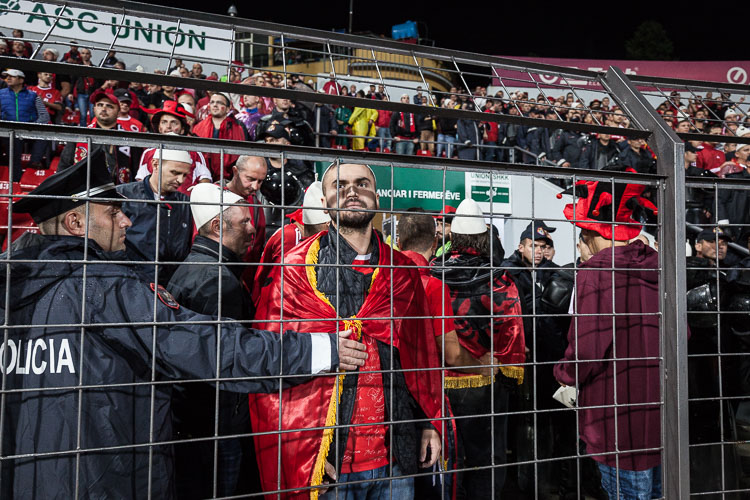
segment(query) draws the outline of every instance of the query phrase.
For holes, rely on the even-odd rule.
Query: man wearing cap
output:
[[[50,116],[43,101],[36,93],[25,86],[25,75],[21,70],[9,69],[2,73],[7,87],[0,90],[0,120],[33,123],[41,123],[45,124],[50,122]],[[12,178],[14,182],[20,181],[23,171],[21,163],[21,157],[23,150],[23,144],[28,141],[31,145],[31,167],[36,168],[42,168],[43,157],[48,147],[48,141],[14,139],[14,156],[12,160]],[[3,138],[1,142],[4,153],[10,155],[10,139]]]
[[[321,181],[324,202],[331,218],[329,229],[303,241],[284,258],[285,266],[273,268],[270,284],[262,289],[256,318],[267,320],[265,325],[278,331],[285,328],[334,330],[352,325],[367,347],[368,363],[357,377],[319,378],[282,394],[251,395],[250,409],[254,432],[267,433],[255,437],[263,489],[270,492],[278,488],[294,490],[311,486],[315,489],[282,494],[282,498],[319,498],[320,489],[332,479],[339,483],[325,498],[388,498],[391,486],[394,498],[413,498],[413,478],[397,477],[417,473],[420,467],[432,467],[441,452],[440,432],[450,424],[436,419],[443,416],[440,373],[436,370],[414,370],[440,366],[423,288],[411,261],[385,244],[371,223],[379,204],[374,175],[368,165],[335,163],[327,169]],[[279,455],[284,466],[280,478],[276,472]],[[336,431],[324,426],[344,425]],[[343,484],[364,479],[363,484]],[[387,422],[408,422],[383,425]]]
[[[476,367],[469,372],[446,371],[445,385],[454,415],[464,417],[456,421],[460,454],[458,465],[471,468],[505,464],[507,444],[507,415],[494,416],[494,442],[492,438],[493,419],[476,417],[480,414],[508,412],[509,388],[524,382],[524,333],[519,292],[508,273],[500,267],[503,252],[501,244],[486,225],[481,208],[474,200],[466,199],[458,206],[451,228],[451,248],[444,256],[432,261],[432,275],[447,286],[452,306],[450,311],[461,348],[474,358]],[[494,475],[494,491],[501,492],[505,484],[506,467],[493,469],[487,468],[465,472],[459,479],[459,490],[468,498],[492,498]],[[499,371],[494,367],[482,370],[482,365],[499,365]],[[489,403],[494,396],[494,407]]]
[[[249,137],[246,130],[242,124],[229,114],[232,109],[231,99],[227,93],[217,92],[211,95],[209,102],[209,109],[210,115],[193,127],[193,133],[199,137],[240,141],[247,141]],[[206,157],[208,161],[208,166],[213,175],[214,181],[230,179],[232,167],[240,155],[225,153],[222,158],[221,153],[208,153]]]
[[[311,146],[314,144],[314,135],[312,127],[303,114],[306,110],[306,106],[299,106],[295,107],[290,99],[282,98],[273,98],[274,107],[270,114],[263,116],[258,123],[256,131],[256,135],[260,140],[272,123],[279,123],[289,131],[291,144]]]
[[[710,491],[721,486],[714,478],[721,475],[722,449],[718,446],[705,446],[721,440],[720,430],[721,422],[720,414],[722,405],[718,397],[731,395],[729,389],[735,381],[735,377],[729,377],[729,367],[735,359],[724,359],[719,363],[719,355],[732,351],[731,341],[735,339],[727,330],[725,322],[727,315],[721,315],[721,325],[718,311],[726,311],[731,298],[727,268],[728,244],[734,240],[725,228],[718,226],[702,230],[695,239],[695,254],[686,258],[687,319],[691,334],[688,343],[688,385],[690,399],[701,399],[690,403],[690,443],[702,445],[691,454],[691,469],[695,475],[704,476],[690,488],[695,491]],[[721,366],[722,382],[719,386],[719,366]],[[713,481],[715,487],[707,487]]]
[[[175,264],[183,261],[189,253],[193,234],[193,222],[188,202],[189,198],[178,190],[188,175],[192,166],[192,158],[187,151],[182,150],[156,149],[151,164],[153,173],[142,180],[118,186],[118,192],[130,201],[123,202],[122,210],[133,223],[128,233],[128,243],[145,260],[172,264],[158,266],[160,283],[167,283],[175,268]]]
[[[106,166],[115,184],[124,184],[130,182],[133,177],[134,158],[140,156],[141,148],[126,146],[117,146],[92,142],[92,151],[102,150],[105,152]],[[114,93],[109,93],[102,90],[98,90],[91,95],[90,101],[93,105],[94,119],[87,127],[111,130],[125,130],[118,122],[118,117],[120,110],[119,100]],[[84,140],[78,142],[67,142],[62,152],[58,168],[63,170],[85,159],[90,152],[88,142]]]
[[[3,407],[2,474],[1,497],[21,499],[85,496],[99,498],[174,498],[171,445],[163,444],[172,440],[170,405],[172,385],[161,383],[168,380],[222,378],[222,388],[243,392],[279,389],[278,373],[304,375],[340,368],[352,369],[363,362],[355,357],[364,346],[330,335],[285,333],[283,348],[277,335],[246,328],[230,321],[217,326],[215,317],[196,313],[180,305],[165,289],[142,279],[142,275],[129,266],[112,262],[125,260],[125,236],[131,222],[119,208],[118,195],[106,169],[102,152],[96,152],[87,160],[48,178],[30,194],[56,196],[60,198],[26,198],[14,204],[14,211],[31,214],[42,235],[31,235],[23,248],[14,248],[9,267],[12,279],[0,283],[0,292],[10,300],[7,325],[31,325],[15,327],[3,342],[4,388],[8,390]],[[16,355],[27,350],[26,364]],[[238,377],[254,377],[249,380],[233,380]]]
[[[660,339],[659,318],[660,300],[658,278],[659,259],[655,251],[638,240],[627,244],[640,233],[641,227],[632,216],[633,202],[642,203],[639,198],[645,187],[617,182],[613,188],[609,181],[580,181],[575,187],[576,203],[565,206],[564,216],[582,229],[583,240],[593,255],[576,272],[574,312],[579,315],[570,325],[565,356],[554,368],[554,375],[561,385],[577,387],[577,409],[561,411],[578,415],[580,436],[586,445],[586,452],[598,463],[602,476],[602,485],[611,498],[661,498],[661,440]],[[576,434],[575,425],[567,431]]]
[[[523,315],[528,363],[541,363],[528,370],[517,401],[519,411],[547,410],[557,408],[557,404],[551,397],[557,387],[550,362],[559,360],[564,354],[567,346],[566,335],[569,324],[568,312],[573,283],[566,275],[558,271],[560,267],[544,256],[546,248],[553,245],[551,234],[557,229],[548,225],[542,220],[535,220],[530,223],[521,234],[518,249],[502,263],[512,277],[520,292]],[[543,412],[535,416],[530,412],[520,419],[519,424],[525,426],[537,439],[523,441],[526,445],[519,445],[519,459],[533,458],[535,445],[538,456],[543,458],[560,457],[575,454],[575,439],[571,439],[569,428],[575,426],[572,415]],[[544,484],[549,484],[562,496],[575,492],[575,463],[556,461],[547,469],[540,470],[538,474]],[[529,488],[525,469],[522,473],[522,488]],[[530,435],[527,431],[520,433],[524,436]]]
[[[327,229],[331,218],[323,208],[322,200],[323,196],[320,181],[316,181],[306,189],[301,208],[286,216],[292,221],[279,229],[270,237],[265,245],[260,261],[260,265],[255,277],[253,289],[253,299],[256,304],[260,298],[261,289],[266,285],[274,266],[268,264],[281,263],[292,249],[303,240]]]
[[[175,135],[190,136],[190,128],[187,123],[188,113],[184,106],[174,101],[165,101],[162,109],[156,111],[151,117],[151,123],[153,128],[157,133],[165,135]],[[179,189],[180,192],[187,195],[191,187],[199,183],[212,182],[212,174],[208,168],[206,159],[203,153],[195,151],[188,151],[192,161],[192,165],[190,173]],[[152,172],[152,160],[154,156],[155,148],[146,148],[140,158],[140,164],[135,178],[138,181],[142,180]]]
[[[243,198],[214,184],[199,184],[190,191],[191,210],[198,232],[184,264],[179,266],[166,287],[181,305],[200,313],[227,319],[252,320],[254,311],[250,297],[240,280],[243,271],[242,258],[252,243],[256,233],[247,207],[237,205]],[[173,400],[173,410],[175,417],[175,433],[178,439],[214,436],[216,387],[205,384],[187,384],[180,386]],[[213,442],[181,443],[175,447],[177,490],[179,498],[193,498],[211,496],[213,480]],[[236,495],[241,463],[246,463],[256,468],[251,443],[248,438],[238,439],[220,439],[217,469],[218,496]],[[247,396],[220,390],[219,397],[219,435],[241,434],[250,432]],[[258,490],[257,468],[253,485]],[[250,460],[243,462],[243,452],[249,454]],[[211,262],[219,265],[204,265]]]
[[[126,89],[115,89],[113,93],[119,102],[119,110],[117,120],[120,127],[125,130],[135,132],[146,132],[142,122],[131,115],[131,107],[133,100],[131,93]]]

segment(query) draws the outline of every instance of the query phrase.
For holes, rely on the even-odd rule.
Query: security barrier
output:
[[[457,158],[325,147],[282,132],[260,143],[217,136],[168,135],[4,120],[8,167],[2,216],[5,236],[0,418],[0,491],[9,497],[54,496],[337,498],[353,487],[368,487],[382,498],[449,498],[462,493],[479,497],[603,497],[602,485],[624,495],[634,471],[649,471],[663,498],[713,495],[732,498],[745,495],[744,325],[742,247],[729,267],[716,258],[685,264],[686,227],[712,231],[714,248],[721,249],[725,229],[744,228],[746,221],[717,218],[750,184],[743,178],[686,178],[684,141],[718,142],[717,138],[691,130],[675,133],[648,100],[716,91],[745,115],[741,87],[627,76],[616,68],[600,73],[111,0],[100,3],[67,2],[65,11],[22,5],[14,14],[44,18],[49,29],[37,37],[22,37],[37,55],[84,9],[107,13],[82,25],[111,32],[112,39],[81,43],[79,47],[143,58],[159,69],[169,70],[198,26],[208,34],[193,40],[195,50],[215,42],[227,52],[206,54],[199,62],[223,67],[226,81],[0,56],[0,66],[19,70],[192,89],[227,98],[290,99],[309,110],[327,106],[392,112],[406,133],[424,105],[342,95],[339,83],[382,86],[389,99],[422,84],[430,105],[457,92],[434,90],[441,79],[464,89],[467,106],[429,108],[432,119],[562,131],[591,139],[603,135],[646,141],[656,161],[645,169],[580,169],[525,149],[535,164],[477,160],[483,139],[456,144],[474,156]],[[80,191],[34,191],[49,170],[28,169],[17,183],[18,147],[32,141],[69,142],[88,153],[76,167],[58,168],[55,179],[77,167],[85,185]],[[206,156],[212,181],[229,189],[221,196],[175,193],[179,175],[194,179],[173,164],[189,150]],[[548,101],[542,104],[554,119],[527,116],[530,99],[509,96],[518,81],[532,82],[545,99],[567,93],[610,99],[618,111]],[[99,181],[111,158],[131,158],[128,180],[134,180],[138,153],[152,147],[154,176],[116,188],[125,200]],[[154,20],[139,36],[172,35],[172,47],[145,50],[133,43],[135,19]],[[234,76],[242,71],[258,72],[276,57],[284,82],[278,88]],[[336,339],[345,330],[365,344],[369,365],[346,367],[350,348]],[[495,76],[507,98],[475,95],[466,82]],[[686,221],[686,190],[700,190],[703,219]],[[658,253],[634,242],[642,226],[658,240]],[[325,60],[322,73],[300,71],[297,61]],[[311,93],[303,82],[318,77],[335,91]],[[481,100],[503,101],[506,112],[481,113]],[[571,403],[571,388],[578,387],[578,404],[564,405],[551,398],[564,383],[562,401]],[[720,140],[739,148],[750,141],[734,131]],[[133,226],[115,209],[102,229],[102,207],[121,206]],[[573,262],[560,268],[541,256],[545,250]],[[579,259],[584,247],[596,255],[596,271]],[[306,198],[304,189],[315,179],[323,182],[320,194]],[[620,257],[633,248],[647,257],[634,273],[635,257]],[[260,179],[233,180],[255,169],[267,171]],[[51,226],[41,215],[75,214]],[[625,117],[629,126],[606,125],[613,114]],[[706,123],[726,122],[714,105]],[[326,216],[333,228],[309,234]],[[540,76],[555,74],[563,84],[547,85]],[[568,119],[577,112],[590,116],[592,124]],[[268,54],[240,63],[234,54]],[[435,249],[403,240],[431,239]],[[332,137],[316,127],[311,138]],[[484,149],[519,148],[497,143]],[[236,205],[251,215],[239,220]],[[280,119],[281,129],[299,128]]]

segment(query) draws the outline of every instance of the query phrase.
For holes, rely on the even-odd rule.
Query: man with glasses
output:
[[[229,95],[222,92],[212,93],[209,103],[209,116],[194,126],[193,132],[199,137],[240,141],[249,141],[249,136],[244,126],[229,114],[232,109]],[[218,181],[220,178],[229,179],[232,174],[232,169],[240,155],[224,153],[223,156],[219,153],[206,153],[209,170],[213,173],[214,180]]]

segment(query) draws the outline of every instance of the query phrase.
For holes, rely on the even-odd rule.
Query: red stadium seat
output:
[[[5,182],[6,184],[9,179],[9,167],[7,166],[0,166],[0,182]]]
[[[51,169],[41,169],[37,170],[31,169],[26,169],[24,172],[20,181],[21,189],[28,192],[38,187],[41,182],[54,173]]]
[[[10,241],[13,241],[27,231],[39,232],[37,227],[29,214],[24,214],[13,212],[11,223],[12,228]],[[8,227],[9,195],[9,183],[3,180],[0,184],[0,236],[5,237],[8,233]],[[22,193],[22,191],[20,183],[13,183],[13,194]],[[3,251],[7,246],[7,238],[5,238],[3,244]],[[14,197],[14,201],[20,200],[20,197]]]
[[[416,154],[419,156],[433,156],[432,152],[431,152],[428,150],[418,150]]]

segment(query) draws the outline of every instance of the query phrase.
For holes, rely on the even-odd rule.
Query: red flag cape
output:
[[[413,266],[413,262],[398,252],[389,248],[373,233],[379,248],[379,263],[373,275],[368,295],[356,316],[345,319],[340,318],[324,294],[317,289],[316,265],[323,232],[299,244],[284,260],[286,265],[275,267],[272,273],[273,283],[262,290],[256,317],[268,321],[256,327],[273,331],[292,330],[300,332],[337,332],[353,327],[358,335],[367,335],[398,348],[407,386],[417,402],[439,432],[444,424],[439,420],[443,415],[440,371],[407,371],[420,368],[436,368],[440,366],[429,313],[419,275],[414,268],[389,268],[384,266]],[[344,374],[316,377],[311,381],[282,391],[281,402],[279,394],[250,394],[250,412],[254,432],[270,434],[255,436],[256,454],[264,491],[295,489],[321,485],[325,463],[335,430],[326,427],[338,424],[336,415]],[[306,498],[317,499],[319,490],[314,488],[282,494],[282,498]],[[283,279],[283,327],[279,321],[282,317],[282,275]],[[281,453],[281,467],[277,466]],[[446,406],[446,416],[451,414]]]

